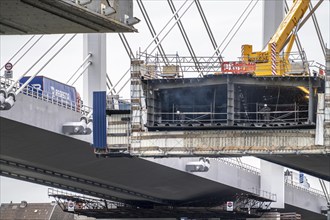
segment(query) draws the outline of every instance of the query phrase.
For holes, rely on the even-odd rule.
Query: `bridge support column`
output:
[[[85,34],[83,38],[84,50],[84,57],[88,57],[86,56],[90,53],[93,55],[89,59],[92,63],[87,69],[83,76],[83,84],[84,98],[85,104],[89,106],[93,106],[93,91],[106,91],[106,34]]]
[[[282,22],[284,14],[284,2],[283,0],[279,0],[273,1],[275,0],[265,0],[263,5],[263,47],[267,44],[271,37],[273,36],[279,25]]]
[[[260,182],[260,189],[261,187],[260,195],[263,196],[267,195],[267,193],[276,194],[276,197],[277,201],[272,203],[271,206],[273,208],[284,208],[284,201],[285,197],[284,192],[285,192],[284,175],[284,167],[279,165],[275,164],[262,160],[260,162],[260,169],[261,173]]]
[[[88,56],[89,53],[93,54],[89,59],[92,63],[87,69],[83,76],[83,90],[84,100],[85,104],[89,106],[93,106],[93,91],[106,91],[106,34],[85,34],[83,38],[83,54],[84,58]],[[101,13],[101,0],[95,0],[86,5],[86,7],[94,12]]]

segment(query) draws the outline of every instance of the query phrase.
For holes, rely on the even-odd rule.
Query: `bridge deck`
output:
[[[81,140],[60,134],[61,120],[78,120],[80,114],[69,110],[62,107],[23,95],[18,95],[16,105],[9,111],[0,111],[0,117],[1,175],[77,192],[112,200],[123,201],[130,203],[183,204],[189,202],[196,202],[206,201],[211,198],[230,198],[239,193],[249,192],[249,188],[257,185],[258,178],[250,175],[240,178],[233,182],[219,182],[203,176],[197,176],[169,166],[170,164],[163,165],[137,158],[96,158],[89,143]]]
[[[136,31],[134,28],[116,20],[105,16],[73,3],[72,1],[60,0],[53,1],[45,0],[0,0],[0,34],[6,34],[10,35],[21,34],[47,34],[70,33],[95,33],[102,32],[100,33],[115,32],[132,32]]]

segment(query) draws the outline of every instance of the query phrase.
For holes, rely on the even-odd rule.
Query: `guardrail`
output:
[[[309,187],[310,188],[306,188],[300,185],[300,183],[295,181],[289,180],[285,180],[285,184],[293,187],[299,190],[307,192],[317,196],[325,198],[325,196],[323,192],[323,191],[313,188]]]
[[[88,106],[82,104],[76,101],[69,101],[61,98],[50,93],[33,87],[29,85],[27,85],[20,93],[28,96],[54,104],[70,110],[78,112],[86,116],[92,111],[92,108]],[[0,89],[4,90],[10,87],[15,81],[10,79],[6,79],[6,78],[0,76]],[[17,83],[13,88],[11,92],[15,92],[20,88],[21,84]]]
[[[231,166],[238,167],[236,168],[242,169],[248,172],[250,172],[256,175],[260,176],[260,169],[259,169],[255,167],[245,163],[239,162],[236,160],[232,158],[213,158],[214,160],[219,161],[220,161]]]
[[[273,193],[263,190],[259,189],[261,188],[256,188],[252,187],[250,190],[250,192],[251,192],[256,195],[258,195],[263,198],[265,198],[273,201],[277,201],[277,195]]]

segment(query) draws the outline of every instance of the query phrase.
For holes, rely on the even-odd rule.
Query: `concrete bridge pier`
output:
[[[106,60],[107,62],[106,55],[106,33],[94,33],[92,34],[84,34],[83,39],[83,54],[84,58],[88,56],[89,52],[93,55],[89,58],[90,63],[91,62],[83,76],[83,89],[85,105],[89,106],[93,106],[93,91],[106,91]],[[91,10],[100,13],[101,10],[100,1],[93,1],[86,6]]]

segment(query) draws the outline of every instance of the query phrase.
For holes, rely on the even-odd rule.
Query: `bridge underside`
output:
[[[304,172],[311,175],[325,180],[330,181],[330,154],[301,154],[293,155],[295,154],[287,155],[282,155],[278,154],[280,155],[268,155],[270,156],[265,155],[259,156],[261,155],[255,155],[259,158],[271,162],[300,171]]]
[[[210,197],[225,198],[230,198],[236,194],[244,191],[173,169],[143,159],[135,158],[96,158],[89,143],[41,129],[0,117],[1,145],[0,167],[2,175],[50,186],[63,189],[116,201],[124,201],[130,203],[155,203],[164,204],[171,203],[200,202]]]
[[[116,20],[105,16],[87,9],[72,2],[73,1],[59,0],[54,1],[46,0],[0,0],[0,34],[10,35],[25,34],[47,34],[70,33],[98,33],[121,32],[132,32],[136,31],[134,28]]]
[[[181,171],[139,158],[99,158],[95,157],[89,143],[4,118],[0,116],[0,129],[1,135],[0,144],[1,148],[0,165],[0,174],[8,177],[71,191],[92,196],[125,203],[133,206],[154,207],[150,211],[147,207],[145,212],[135,213],[141,216],[156,216],[159,212],[156,207],[160,208],[166,217],[166,206],[182,207],[177,209],[176,213],[184,213],[199,216],[202,210],[207,210],[201,207],[206,207],[232,200],[238,194],[248,193],[230,186]],[[210,217],[216,213],[226,216],[227,214],[220,210],[210,210],[209,210]],[[116,210],[110,216],[120,216],[120,211]],[[308,215],[321,216],[311,212],[307,212]]]

